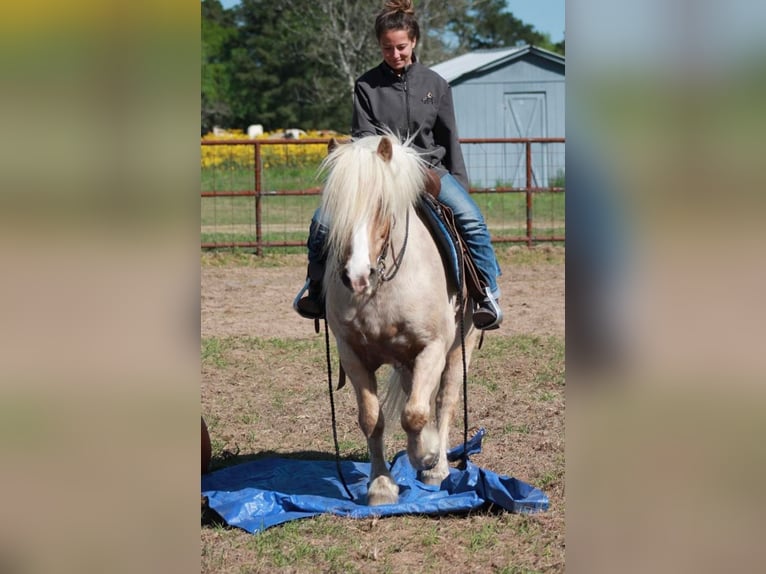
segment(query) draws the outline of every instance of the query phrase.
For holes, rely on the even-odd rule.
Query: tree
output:
[[[554,51],[562,55],[565,55],[565,38],[560,41],[554,45],[553,50]]]
[[[300,16],[292,20],[292,31],[311,40],[305,42],[305,57],[316,65],[323,71],[322,76],[333,75],[344,80],[349,95],[353,92],[355,79],[378,60],[380,55],[373,37],[373,18],[380,5],[379,0],[286,0],[286,4],[292,7],[293,13]]]
[[[526,24],[507,11],[506,1],[502,0],[476,0],[468,2],[467,10],[461,13],[456,13],[446,27],[457,40],[457,52],[462,53],[474,50],[507,47],[511,47],[521,44],[532,44],[545,49],[554,50],[555,46],[551,41],[549,35],[536,31],[533,26]]]
[[[209,133],[215,125],[226,125],[231,117],[231,109],[229,104],[230,52],[232,42],[236,37],[237,32],[232,15],[224,10],[219,0],[203,0],[202,5],[201,36],[202,42],[201,95],[201,134]]]
[[[350,122],[350,107],[341,105],[351,99],[342,74],[344,61],[340,61],[335,43],[324,41],[324,37],[316,32],[318,22],[324,21],[311,1],[286,0],[278,3],[263,0],[245,0],[235,8],[238,36],[231,60],[232,107],[234,120],[241,126],[259,122],[268,130],[287,127],[348,129]]]
[[[266,130],[294,127],[348,131],[351,121],[352,93],[356,77],[382,60],[374,33],[374,19],[382,4],[381,0],[247,0],[230,9],[224,9],[219,0],[202,0],[203,67],[202,72],[202,129],[207,132],[215,125],[244,128],[253,123],[262,124]],[[564,43],[553,45],[546,34],[541,34],[506,10],[504,0],[419,0],[416,5],[422,36],[415,52],[422,63],[432,65],[470,50],[511,46],[524,42],[563,53]]]

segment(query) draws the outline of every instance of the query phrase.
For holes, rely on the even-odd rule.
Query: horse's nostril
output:
[[[344,270],[341,276],[341,280],[343,284],[346,288],[351,288],[351,283],[347,271]]]

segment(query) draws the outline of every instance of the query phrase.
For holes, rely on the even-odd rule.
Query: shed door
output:
[[[504,110],[505,137],[512,138],[524,138],[547,137],[546,96],[545,92],[530,92],[526,93],[505,93]],[[525,146],[521,144],[509,144],[504,155],[505,161],[505,181],[510,182],[513,187],[526,187],[526,167]],[[547,163],[543,149],[543,144],[538,143],[531,146],[532,158],[532,186],[547,186]]]

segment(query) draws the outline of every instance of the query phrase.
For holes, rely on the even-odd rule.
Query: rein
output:
[[[388,235],[383,248],[377,259],[376,266],[376,271],[381,281],[386,282],[392,280],[397,273],[401,265],[407,246],[409,234],[410,210],[406,210],[405,229],[405,234],[401,248],[398,254],[394,258],[393,270],[390,274],[386,274],[386,266],[385,262],[391,242],[391,229],[389,229]]]
[[[336,468],[342,484],[350,500],[354,502],[354,498],[347,484],[342,472],[340,458],[340,451],[337,433],[336,413],[334,401],[330,350],[329,331],[326,317],[324,320],[326,355],[329,392],[331,411],[333,439],[334,443]]]
[[[465,298],[463,292],[465,283],[463,257],[461,250],[457,249],[460,271],[460,284],[458,287],[458,291],[460,326],[460,333],[462,364],[463,386],[463,450],[460,458],[461,462],[458,466],[459,470],[466,470],[468,461],[468,423],[467,368],[465,341]]]

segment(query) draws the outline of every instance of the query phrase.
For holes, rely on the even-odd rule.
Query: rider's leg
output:
[[[321,211],[317,208],[312,219],[307,242],[308,260],[307,280],[303,287],[296,297],[293,304],[295,310],[302,316],[306,318],[316,319],[324,317],[324,299],[322,291],[322,282],[325,268],[326,254],[324,248],[324,244],[327,232],[327,227],[323,219]]]
[[[484,299],[476,302],[478,306],[474,313],[474,323],[477,328],[484,329],[493,329],[499,327],[503,317],[502,312],[497,302],[500,295],[497,279],[501,272],[495,254],[487,227],[481,211],[469,194],[451,174],[447,173],[441,177],[441,189],[438,200],[449,206],[453,212],[458,229],[466,244],[479,270],[488,286],[486,295]]]

